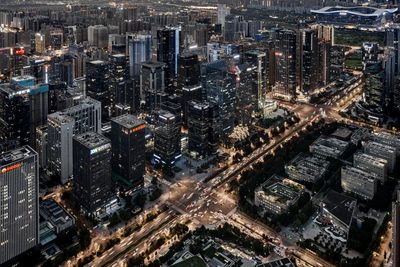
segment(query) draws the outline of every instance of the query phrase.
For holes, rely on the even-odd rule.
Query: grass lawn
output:
[[[381,45],[383,45],[384,39],[384,33],[382,32],[371,32],[355,30],[339,29],[335,29],[335,44],[347,45],[354,46],[361,46],[362,42],[377,42]]]

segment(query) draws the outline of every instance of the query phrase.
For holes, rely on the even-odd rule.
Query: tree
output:
[[[146,201],[146,195],[142,194],[138,194],[134,200],[134,203],[140,207],[142,210],[144,206]]]
[[[110,222],[109,226],[112,227],[116,225],[121,222],[121,220],[118,215],[116,211],[111,217],[109,221]]]
[[[79,231],[79,243],[82,250],[88,248],[91,242],[91,240],[90,233],[88,229],[84,228],[83,229]]]

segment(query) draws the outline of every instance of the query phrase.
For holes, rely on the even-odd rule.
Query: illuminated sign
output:
[[[131,133],[133,133],[141,130],[145,128],[145,124],[141,124],[141,125],[135,127],[131,129]]]
[[[10,166],[6,167],[2,169],[1,170],[1,174],[3,174],[16,169],[20,168],[22,165],[21,163],[18,163],[14,164]]]
[[[18,48],[15,48],[14,50],[14,54],[17,55],[24,55],[25,53],[25,49],[22,47]]]
[[[99,147],[95,148],[91,150],[90,151],[90,155],[92,155],[105,150],[111,147],[111,145],[110,144],[107,144],[103,145]]]

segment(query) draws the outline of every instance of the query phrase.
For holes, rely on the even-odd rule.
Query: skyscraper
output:
[[[319,84],[319,75],[318,75],[321,71],[319,68],[319,63],[318,38],[317,31],[310,29],[303,29],[300,33],[301,42],[300,47],[300,72],[299,70],[300,79],[299,83],[301,92],[306,95],[311,94],[314,90],[318,88]]]
[[[54,174],[59,175],[62,183],[66,183],[68,179],[72,176],[73,169],[72,152],[72,140],[73,136],[91,131],[99,133],[101,132],[101,103],[91,98],[86,98],[77,105],[59,112],[53,113],[48,116],[48,160],[49,170]]]
[[[102,25],[94,25],[88,27],[88,40],[89,44],[95,46],[99,48],[107,48],[108,44],[108,29],[106,26]]]
[[[166,97],[165,92],[165,72],[166,64],[161,62],[148,62],[142,64],[140,78],[140,96],[141,101],[145,103],[145,109],[150,112],[154,111],[155,109],[160,107],[162,99]]]
[[[0,235],[0,265],[20,254],[36,246],[39,242],[39,195],[38,191],[39,187],[39,173],[37,153],[27,145],[23,147],[0,153],[0,197],[1,201],[0,210],[0,224],[1,228]]]
[[[133,110],[134,100],[134,90],[132,82],[129,76],[129,71],[127,63],[127,57],[123,54],[116,54],[109,57],[109,69],[110,73],[109,82],[109,89],[111,97],[111,112],[112,116],[115,116],[131,112]]]
[[[295,98],[296,94],[296,62],[297,36],[295,32],[290,30],[282,30],[278,29],[275,33],[274,44],[275,42],[275,63],[276,61],[275,70],[275,83],[273,87],[273,93],[277,96],[289,99]]]
[[[393,267],[400,267],[400,191],[397,191],[397,196],[396,201],[392,203],[392,228],[393,226],[392,233],[392,243]]]
[[[200,84],[200,65],[198,57],[198,54],[186,52],[179,55],[178,62],[179,67],[178,72],[178,82],[177,89],[178,89],[180,93],[184,87],[186,87],[195,86]]]
[[[188,108],[188,148],[189,152],[194,156],[203,158],[213,154],[217,151],[218,143],[218,122],[219,118],[218,107],[214,105],[207,102],[193,100],[187,102]]]
[[[266,53],[256,50],[251,50],[244,53],[243,58],[243,64],[239,64],[240,72],[240,79],[238,79],[238,84],[236,102],[236,113],[240,122],[244,124],[248,124],[251,121],[253,113],[263,108],[266,91]]]
[[[109,66],[107,62],[100,60],[96,60],[94,61],[87,62],[86,69],[86,80],[87,96],[92,98],[101,102],[102,108],[102,120],[106,120],[110,117],[111,105],[111,95],[109,89]]]
[[[111,144],[109,139],[95,132],[88,132],[83,134],[78,135],[73,138],[73,170],[74,180],[73,192],[76,199],[84,213],[90,216],[98,216],[102,214],[106,211],[107,205],[111,199],[112,195],[111,188]]]
[[[129,68],[131,77],[135,79],[135,78],[139,77],[140,73],[140,64],[142,63],[151,61],[152,55],[152,50],[151,52],[152,44],[152,36],[149,34],[139,34],[132,37],[134,38],[128,38],[128,46],[127,44],[129,59]]]
[[[5,84],[0,87],[0,115],[1,121],[0,138],[3,140],[17,140],[22,145],[30,144],[33,147],[35,143],[35,132],[36,127],[44,125],[47,121],[48,105],[48,85],[44,84],[35,84],[33,76],[19,76],[13,78],[10,84]]]
[[[135,191],[143,187],[143,177],[145,169],[145,123],[134,116],[129,114],[125,114],[111,120],[111,133],[112,155],[112,165],[113,175],[117,183],[121,185],[124,190]]]
[[[176,117],[171,113],[167,111],[163,110],[158,111],[157,123],[156,128],[154,134],[154,151],[153,158],[155,163],[159,164],[168,170],[173,167],[176,162],[180,159],[181,155],[181,145],[180,130],[180,126],[177,122]]]
[[[225,20],[226,16],[230,14],[230,8],[225,4],[218,4],[218,8],[217,23],[221,25],[223,28],[225,25]]]
[[[188,102],[192,100],[202,101],[203,97],[203,93],[202,86],[200,85],[195,85],[193,86],[187,86],[183,87],[182,92],[182,104],[183,118],[183,122],[184,126],[187,126],[188,110]]]
[[[236,94],[235,95],[236,87],[236,66],[230,65],[224,60],[220,60],[201,65],[201,82],[207,101],[218,106],[219,110],[221,127],[220,128],[220,137],[226,137],[233,131],[234,125],[234,117]]]
[[[176,79],[178,72],[178,58],[180,51],[180,27],[167,27],[157,31],[157,61],[166,63],[166,77],[165,81],[166,89],[168,93],[173,93]]]

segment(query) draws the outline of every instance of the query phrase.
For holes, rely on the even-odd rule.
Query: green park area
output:
[[[335,29],[335,44],[351,46],[361,46],[363,42],[377,42],[381,45],[383,45],[384,39],[384,32],[377,32],[363,31],[357,30],[339,29]]]

